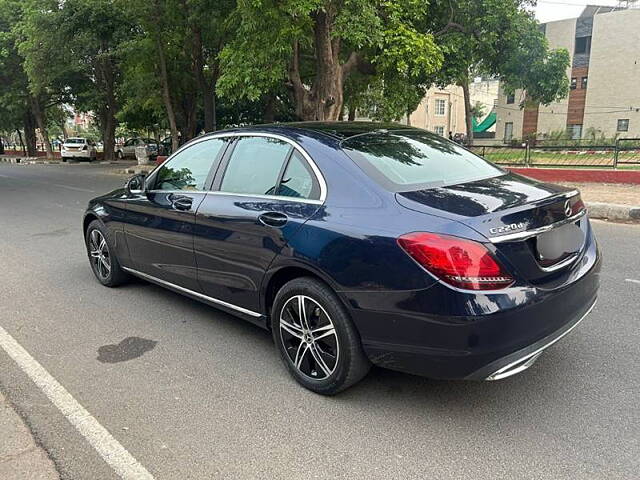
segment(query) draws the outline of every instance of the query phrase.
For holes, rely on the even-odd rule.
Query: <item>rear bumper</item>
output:
[[[504,379],[521,372],[525,370],[531,366],[545,350],[567,335],[577,327],[595,307],[596,302],[595,300],[584,314],[552,334],[545,337],[525,348],[497,360],[481,368],[477,371],[467,377],[468,380],[485,380],[492,381]]]
[[[91,158],[95,156],[95,152],[92,152],[88,150],[80,150],[78,151],[61,151],[61,157],[68,158]]]
[[[350,308],[352,317],[360,333],[366,354],[373,363],[386,368],[439,379],[466,379],[479,380],[504,378],[528,368],[544,350],[575,328],[594,306],[599,286],[600,256],[594,243],[572,275],[573,279],[564,286],[551,290],[534,288],[510,289],[504,293],[484,294],[472,294],[455,291],[439,283],[423,291],[343,293]]]

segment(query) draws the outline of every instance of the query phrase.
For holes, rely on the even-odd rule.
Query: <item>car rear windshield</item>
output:
[[[346,140],[341,144],[344,150],[368,175],[388,189],[396,192],[409,191],[459,184],[504,175],[504,171],[456,144],[434,134],[412,130],[401,130],[386,132],[376,132],[356,136]]]
[[[68,144],[84,144],[86,140],[83,138],[68,138],[65,143]]]

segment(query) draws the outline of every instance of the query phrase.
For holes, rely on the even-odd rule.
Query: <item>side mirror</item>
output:
[[[125,192],[127,195],[138,194],[143,193],[145,189],[145,180],[146,176],[142,174],[138,174],[128,179],[124,187]]]

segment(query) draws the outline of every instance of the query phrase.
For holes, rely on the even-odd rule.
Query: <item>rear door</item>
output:
[[[207,194],[197,212],[194,244],[200,284],[205,294],[230,304],[259,313],[259,288],[266,270],[274,258],[308,218],[312,216],[322,203],[323,195],[318,177],[309,157],[286,139],[264,135],[239,137],[220,167],[214,183],[214,191]]]
[[[136,269],[151,276],[194,291],[200,291],[196,270],[193,246],[193,232],[195,221],[195,213],[204,198],[213,178],[216,163],[221,157],[227,144],[225,140],[217,138],[210,138],[193,144],[178,152],[147,180],[147,191],[133,196],[127,203],[127,218],[125,230],[130,253]]]

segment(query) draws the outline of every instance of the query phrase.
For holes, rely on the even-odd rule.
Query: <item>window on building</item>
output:
[[[575,39],[575,47],[574,54],[586,54],[590,52],[591,40],[591,36],[584,37],[579,37]]]
[[[568,128],[568,133],[571,139],[576,140],[581,138],[582,130],[582,125],[580,124],[577,124],[573,125],[569,125]]]
[[[513,138],[513,122],[506,122],[505,124],[504,137],[504,141],[506,142],[510,142]]]
[[[577,88],[577,78],[572,76],[570,84],[570,88],[573,90]]]
[[[435,115],[440,116],[444,116],[446,111],[446,101],[443,99],[436,99],[435,102]]]
[[[444,126],[435,126],[434,128],[434,132],[439,135],[442,136],[444,136]]]
[[[581,88],[586,90],[588,82],[588,78],[587,76],[583,76],[581,82]]]
[[[617,131],[620,132],[628,132],[629,128],[629,119],[618,119],[617,122]]]
[[[506,99],[506,103],[509,104],[514,104],[515,102],[515,94],[513,93],[509,94],[507,94]]]

